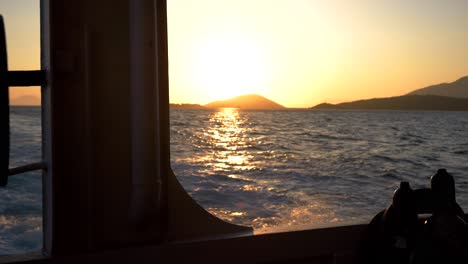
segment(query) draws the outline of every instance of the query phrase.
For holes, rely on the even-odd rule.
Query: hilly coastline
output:
[[[451,97],[464,98],[468,98],[468,76],[465,76],[451,83],[444,83],[430,86],[420,89],[413,91],[407,95],[431,95]]]
[[[349,110],[416,110],[439,111],[468,111],[468,76],[465,76],[451,83],[444,83],[423,88],[413,91],[406,95],[386,98],[378,98],[334,104],[323,103],[309,109],[326,109]]]
[[[361,100],[336,104],[323,103],[307,109],[322,110],[329,110],[333,109],[342,110],[415,110],[438,111],[468,111],[468,75],[450,83],[444,83],[430,86],[416,90],[405,95],[385,98],[377,98]],[[257,110],[265,110],[286,109],[286,107],[264,97],[256,94],[248,94],[239,96],[226,100],[212,102],[205,105],[195,104],[170,104],[170,108],[210,109],[223,108],[233,108]]]
[[[378,98],[366,100],[362,100],[337,104],[331,104],[323,103],[311,108],[311,109],[324,110],[330,110],[334,109],[339,110],[414,110],[437,111],[468,111],[468,98],[459,98],[439,96],[429,95],[407,95],[405,96],[382,98]]]

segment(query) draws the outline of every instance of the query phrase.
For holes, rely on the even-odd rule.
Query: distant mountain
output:
[[[324,103],[311,108],[312,109],[327,109],[350,110],[417,110],[440,111],[468,111],[468,98],[458,98],[438,96],[428,95],[407,95],[403,96],[386,98],[379,98],[366,100],[362,100],[337,104],[330,104]]]
[[[170,104],[170,108],[176,108],[193,109],[205,109],[205,107],[198,104]]]
[[[468,98],[468,76],[465,76],[451,83],[444,83],[430,86],[420,89],[413,91],[407,95],[432,95],[463,98]]]
[[[250,94],[248,95],[243,95],[226,100],[220,101],[216,101],[208,104],[204,107],[211,108],[227,108],[254,109],[265,109],[269,110],[276,109],[284,109],[285,107],[262,96],[254,94]]]
[[[37,106],[41,105],[41,99],[35,96],[21,96],[13,99],[10,102],[11,105],[24,106]]]

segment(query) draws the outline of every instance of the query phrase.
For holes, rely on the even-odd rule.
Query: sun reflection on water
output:
[[[175,122],[178,126],[172,128],[172,133],[179,138],[174,143],[189,147],[181,148],[173,147],[178,155],[175,163],[188,164],[178,177],[189,187],[189,192],[207,211],[228,222],[254,227],[257,233],[274,231],[279,227],[288,228],[294,226],[338,221],[335,213],[330,208],[335,205],[334,199],[327,196],[327,192],[322,193],[309,186],[298,187],[310,176],[295,169],[296,163],[301,161],[297,152],[303,141],[290,142],[290,136],[283,133],[285,122],[276,122],[278,112],[262,111],[245,111],[233,108],[226,108],[213,111],[184,111],[183,122]],[[180,114],[176,111],[172,114]]]
[[[236,108],[224,108],[210,114],[203,136],[206,138],[210,151],[198,159],[207,165],[206,171],[212,171],[206,174],[216,178],[223,174],[230,179],[240,181],[232,184],[219,182],[217,187],[213,191],[227,199],[233,199],[233,204],[230,209],[219,207],[207,207],[208,211],[224,220],[236,223],[248,223],[256,228],[256,233],[269,232],[269,228],[280,226],[287,227],[314,222],[323,222],[334,217],[328,213],[323,212],[324,203],[316,199],[314,203],[296,204],[282,204],[278,201],[284,197],[282,185],[287,184],[281,179],[275,178],[249,177],[249,172],[256,170],[263,170],[266,164],[258,161],[260,156],[271,155],[272,159],[276,159],[275,151],[266,151],[253,150],[254,145],[261,144],[265,138],[252,136],[253,129],[247,114]],[[263,208],[259,208],[255,201],[249,199],[266,192],[270,193],[278,200],[276,205],[272,207],[265,204]],[[269,211],[281,211],[284,215],[273,216]],[[251,211],[256,211],[258,215],[252,218]],[[235,198],[231,196],[233,192],[237,193]],[[237,196],[242,192],[242,197]]]
[[[250,162],[254,157],[245,150],[249,146],[248,139],[246,136],[248,128],[244,125],[246,121],[245,117],[241,117],[239,110],[235,108],[222,108],[211,116],[209,121],[210,125],[204,135],[208,136],[213,151],[209,155],[209,159],[216,161],[210,164],[214,172],[215,171],[242,171],[255,169],[255,166]]]

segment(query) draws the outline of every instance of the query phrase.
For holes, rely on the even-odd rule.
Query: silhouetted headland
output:
[[[415,110],[438,111],[468,111],[468,98],[459,98],[428,95],[407,95],[403,96],[384,98],[379,98],[349,102],[337,104],[333,104],[323,103],[311,108],[312,109],[326,109],[349,110]]]
[[[416,90],[407,95],[431,95],[451,97],[464,98],[468,98],[468,76],[465,76],[451,83],[444,83],[430,86]]]
[[[430,86],[416,90],[406,95],[402,96],[383,98],[376,98],[364,100],[360,100],[336,104],[323,103],[315,106],[309,109],[365,110],[416,110],[439,111],[468,111],[468,76],[465,76],[451,83],[444,83]]]
[[[11,105],[20,106],[40,106],[41,104],[41,99],[35,96],[24,95],[26,96],[22,96],[12,99],[10,103]]]
[[[237,108],[241,109],[260,110],[270,110],[283,109],[287,108],[283,106],[262,96],[254,94],[247,95],[243,95],[239,96],[226,100],[220,101],[215,101],[204,106],[210,108]]]
[[[171,102],[170,107],[171,108],[175,108],[192,109],[205,109],[205,107],[199,104],[185,104],[187,103],[181,104],[172,104]]]

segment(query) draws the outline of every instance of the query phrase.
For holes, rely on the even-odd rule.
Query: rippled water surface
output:
[[[9,254],[15,254],[36,251],[40,251],[42,244],[42,182],[40,173],[34,172],[10,177],[9,182],[6,188],[0,188],[0,255]],[[10,131],[11,135],[10,162],[10,167],[25,165],[32,162],[37,162],[41,160],[41,113],[39,107],[12,107],[10,112],[11,126]]]
[[[195,200],[212,213],[232,223],[253,226],[258,232],[270,228],[306,225],[318,225],[345,222],[366,222],[389,204],[394,189],[398,187],[400,181],[409,181],[413,188],[429,187],[429,178],[439,168],[447,168],[456,178],[459,202],[466,211],[468,203],[468,112],[415,112],[393,111],[308,111],[304,110],[260,111],[242,111],[234,109],[209,110],[171,109],[171,157],[173,170],[182,184]]]
[[[367,222],[370,218],[389,204],[393,190],[397,187],[400,181],[409,181],[413,188],[428,187],[430,177],[438,168],[445,167],[456,177],[459,204],[467,211],[468,207],[468,112],[305,111],[241,111],[234,109],[210,110],[171,109],[171,154],[172,166],[181,183],[194,199],[212,213],[230,222],[254,227],[258,232],[273,230],[279,227],[297,227],[304,225],[338,224],[346,221]],[[12,177],[7,188],[0,188],[0,255],[36,251],[42,247],[42,210],[41,179],[37,172]],[[12,146],[11,167],[41,160],[41,144],[40,108],[13,107],[11,113]]]

